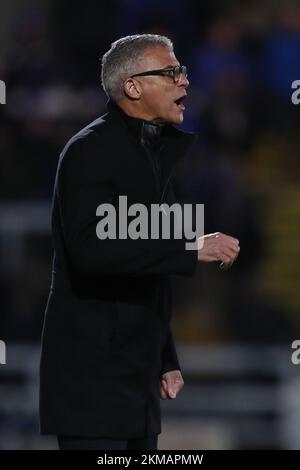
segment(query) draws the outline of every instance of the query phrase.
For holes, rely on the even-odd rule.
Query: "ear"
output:
[[[127,97],[133,100],[136,100],[140,99],[142,91],[139,82],[131,78],[128,78],[124,83],[124,92]]]

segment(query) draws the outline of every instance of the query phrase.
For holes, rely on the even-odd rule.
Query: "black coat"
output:
[[[137,202],[147,205],[162,201],[173,202],[170,174],[176,160],[186,152],[194,137],[168,125],[161,157],[164,182],[163,197],[159,194],[151,163],[139,141],[139,133],[143,124],[143,120],[135,119],[135,134],[128,126],[128,119],[117,106],[110,104],[108,113],[95,121],[75,135],[64,148],[59,161],[54,191],[52,225],[55,251],[52,282],[46,310],[43,334],[40,379],[40,421],[42,433],[111,438],[143,438],[160,432],[160,404],[159,391],[161,374],[179,367],[169,323],[171,314],[170,274],[193,274],[197,261],[196,251],[186,251],[184,247],[185,240],[130,240],[99,240],[96,235],[96,226],[100,219],[96,215],[96,208],[103,202],[117,203],[119,195],[127,195],[129,204]]]

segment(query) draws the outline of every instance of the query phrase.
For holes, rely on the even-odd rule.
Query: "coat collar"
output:
[[[146,126],[151,126],[157,134],[162,136],[166,127],[168,126],[152,122],[153,121],[147,121],[143,119],[132,117],[128,115],[117,105],[113,101],[108,101],[107,106],[108,112],[116,117],[122,119],[126,124],[128,128],[131,133],[136,139],[139,143],[141,141],[145,125]]]
[[[162,158],[167,165],[173,166],[175,162],[186,154],[197,138],[196,134],[182,131],[169,124],[164,125],[163,134],[164,146],[162,154]],[[125,114],[121,108],[110,99],[107,103],[107,113],[121,124],[123,128],[125,127],[129,128],[131,136],[135,141],[136,144],[140,144],[143,133],[143,126],[150,123],[142,119],[131,117]]]
[[[196,135],[191,133],[181,131],[170,125],[165,125],[164,130],[163,143],[160,152],[160,157],[162,177],[163,182],[162,193],[157,194],[160,200],[162,200],[174,169],[179,159],[183,158],[191,148],[196,139]],[[141,155],[145,154],[141,141],[142,131],[144,120],[127,116],[117,105],[110,101],[107,103],[108,112],[105,116],[105,120],[109,121],[119,128],[120,132],[127,137],[136,148],[138,152],[131,152],[131,162],[135,169],[132,171],[139,171],[140,165],[146,165],[145,172],[153,169],[148,158],[141,158]],[[127,129],[129,124],[131,129]]]

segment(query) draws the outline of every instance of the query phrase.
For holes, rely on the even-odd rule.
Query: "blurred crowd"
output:
[[[216,265],[200,266],[194,279],[174,279],[175,304],[174,324],[177,338],[185,342],[209,342],[226,341],[279,343],[293,340],[300,331],[299,263],[300,209],[300,173],[298,127],[300,123],[300,109],[291,102],[291,83],[300,78],[300,5],[298,1],[251,1],[143,0],[77,1],[56,0],[19,2],[12,0],[0,20],[3,24],[0,51],[0,79],[5,81],[7,88],[7,105],[0,105],[0,183],[1,205],[32,203],[50,204],[58,156],[68,138],[87,123],[105,112],[106,98],[100,86],[100,58],[114,40],[124,35],[147,32],[168,35],[173,41],[178,59],[188,67],[190,85],[185,120],[182,129],[199,133],[198,143],[193,153],[176,171],[175,186],[180,201],[205,203],[205,233],[221,231],[239,238],[241,247],[239,260],[230,272],[221,272]],[[27,234],[23,244],[25,253],[9,274],[3,267],[0,272],[0,337],[38,340],[50,281],[52,252],[50,234]],[[2,234],[1,251],[7,248]]]

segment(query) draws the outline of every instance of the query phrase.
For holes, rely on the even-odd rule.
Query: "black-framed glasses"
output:
[[[140,76],[153,76],[151,75],[167,76],[172,78],[176,85],[179,81],[182,74],[186,79],[187,77],[187,67],[183,65],[179,65],[181,66],[176,66],[163,69],[152,70],[135,74],[130,77],[131,78],[132,78]]]

